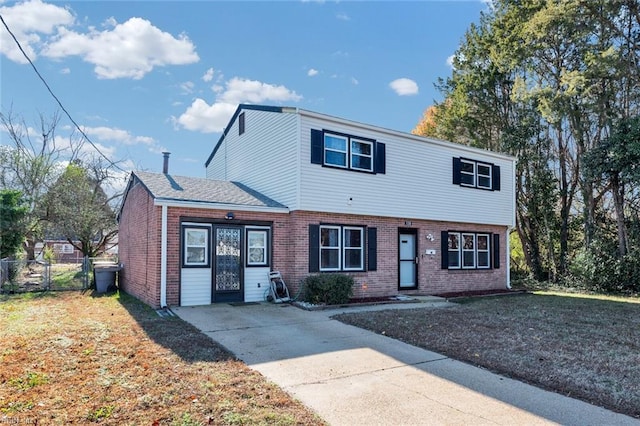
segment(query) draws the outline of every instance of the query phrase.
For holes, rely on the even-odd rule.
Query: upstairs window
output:
[[[331,167],[376,174],[382,174],[386,173],[386,145],[371,139],[344,134],[337,132],[323,131],[311,129],[311,163]]]
[[[369,172],[373,171],[373,143],[368,141],[364,141],[353,139],[351,141],[351,168],[358,170],[369,171]]]
[[[242,135],[244,132],[245,134],[245,113],[243,112],[239,115],[238,119],[238,123],[239,135]]]
[[[500,167],[494,164],[462,158],[453,158],[453,184],[462,186],[487,190],[500,191]]]
[[[348,152],[347,150],[348,142],[347,138],[329,134],[325,134],[324,141],[324,164],[338,167],[347,168],[348,166],[347,160]]]

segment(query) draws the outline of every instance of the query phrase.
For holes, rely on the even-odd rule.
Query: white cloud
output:
[[[70,68],[66,67],[60,70],[61,75],[62,74],[70,74],[71,72]]]
[[[195,86],[194,82],[188,81],[180,84],[180,87],[183,93],[185,94],[189,94],[193,93]]]
[[[319,72],[319,71],[313,68],[310,68],[307,73],[307,75],[311,77],[316,76]]]
[[[350,21],[350,17],[345,13],[340,13],[336,15],[336,18],[340,20],[346,21]]]
[[[300,101],[303,97],[282,85],[278,86],[258,81],[235,77],[225,83],[224,87],[220,86],[216,101],[211,105],[201,98],[197,98],[193,102],[181,116],[173,119],[175,125],[189,130],[206,133],[221,132],[240,103],[262,103],[268,101],[272,102],[295,101]]]
[[[203,74],[202,80],[206,82],[209,82],[213,80],[214,73],[214,69],[213,68],[209,68],[204,75]]]
[[[125,78],[141,79],[144,75],[159,66],[188,64],[199,61],[199,57],[195,51],[195,47],[186,35],[181,35],[177,38],[166,32],[162,31],[145,19],[133,17],[121,24],[116,24],[112,18],[106,25],[111,26],[115,24],[112,29],[101,31],[91,29],[88,33],[83,34],[60,27],[56,36],[43,48],[42,55],[56,59],[72,56],[80,56],[85,61],[95,65],[94,70],[98,77],[106,79]]]
[[[354,85],[358,85],[359,83],[359,82],[355,77],[351,77],[351,83]]]
[[[451,68],[453,69],[454,68],[454,64],[453,64],[455,57],[455,53],[454,55],[450,55],[446,60],[446,64]]]
[[[165,149],[160,146],[154,138],[146,136],[134,136],[128,131],[116,128],[102,126],[97,127],[83,127],[82,129],[86,135],[90,137],[95,144],[96,141],[109,142],[116,142],[125,145],[142,145],[147,146],[148,150],[155,153],[161,152]]]
[[[34,61],[37,56],[36,50],[42,45],[41,36],[53,34],[57,27],[64,25],[70,25],[74,23],[75,19],[72,13],[67,8],[45,3],[40,0],[29,0],[9,6],[0,7],[0,12],[7,25],[14,34],[28,56]],[[0,32],[0,53],[4,54],[9,59],[15,62],[24,64],[28,62],[8,32],[3,28]]]
[[[399,95],[402,96],[407,96],[414,95],[418,94],[419,88],[416,82],[410,79],[406,78],[401,78],[393,81],[388,85]]]

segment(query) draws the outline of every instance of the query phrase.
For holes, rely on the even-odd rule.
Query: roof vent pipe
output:
[[[163,174],[168,174],[170,152],[163,152],[164,159],[163,164]]]

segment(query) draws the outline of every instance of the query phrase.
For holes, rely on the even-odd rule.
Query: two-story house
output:
[[[509,232],[515,223],[515,159],[505,155],[373,126],[297,108],[240,105],[206,161],[206,178],[192,178],[170,175],[166,156],[164,173],[132,172],[119,215],[120,260],[125,264],[119,280],[123,289],[155,307],[171,305],[188,306],[220,302],[265,300],[269,270],[280,270],[293,295],[298,291],[301,281],[310,274],[329,272],[349,274],[355,278],[354,297],[372,297],[402,294],[431,294],[504,288],[509,286]]]

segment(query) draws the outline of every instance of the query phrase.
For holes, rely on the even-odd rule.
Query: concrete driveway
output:
[[[261,304],[236,306],[221,304],[207,306],[171,308],[175,313],[227,348],[252,368],[258,371],[316,412],[331,425],[405,425],[519,424],[610,425],[640,425],[638,420],[525,384],[408,344],[333,320],[331,316],[344,311],[445,307],[447,303],[434,299],[427,303],[386,305],[310,312],[288,305]]]

